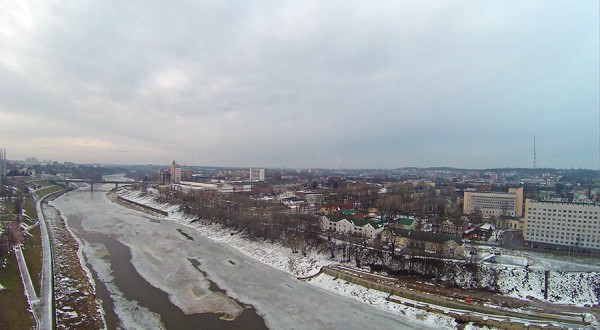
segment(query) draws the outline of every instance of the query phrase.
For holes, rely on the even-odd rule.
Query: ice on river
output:
[[[223,313],[230,317],[237,317],[243,312],[243,308],[225,294],[209,290],[210,283],[203,279],[202,275],[191,263],[187,258],[195,256],[184,250],[184,245],[172,244],[176,240],[181,238],[178,232],[161,234],[176,237],[154,237],[153,233],[136,231],[135,235],[122,237],[122,242],[129,247],[132,254],[132,263],[139,274],[153,286],[167,293],[171,302],[182,310],[185,314],[204,313]]]
[[[115,284],[110,264],[106,259],[108,256],[108,250],[102,244],[83,244],[83,251],[85,255],[98,275],[99,279],[104,283],[111,296],[114,303],[114,308],[115,312],[118,316],[121,323],[120,326],[125,329],[164,329],[160,316],[144,307],[139,305],[136,301],[128,300]]]
[[[383,329],[414,328],[431,328],[431,324],[393,313],[330,292],[312,284],[300,281],[291,275],[276,269],[246,255],[224,243],[209,239],[196,230],[168,220],[156,219],[111,203],[95,194],[87,201],[89,194],[72,194],[69,207],[82,208],[74,211],[84,215],[82,225],[87,232],[107,234],[125,245],[131,250],[133,267],[148,282],[168,294],[170,300],[186,313],[205,311],[223,312],[233,315],[241,309],[234,300],[221,293],[208,291],[209,283],[202,272],[229,295],[244,304],[252,304],[270,329],[347,329],[370,328]],[[152,325],[128,326],[124,328],[156,328],[158,317],[141,309],[137,310],[133,305],[131,318],[157,322]],[[90,259],[94,268],[104,260],[101,255]],[[123,299],[116,294],[115,304],[125,305]],[[191,264],[190,259],[200,263],[201,272]],[[107,271],[102,274],[111,274]]]

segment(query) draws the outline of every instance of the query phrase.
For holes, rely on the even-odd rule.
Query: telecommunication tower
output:
[[[533,169],[535,169],[537,168],[536,159],[536,140],[535,135],[534,133],[533,140]]]

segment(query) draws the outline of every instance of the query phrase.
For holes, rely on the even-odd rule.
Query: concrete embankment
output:
[[[126,203],[129,203],[136,206],[161,214],[161,215],[168,216],[168,212],[140,203],[124,198],[118,195],[117,194],[117,199]]]
[[[537,321],[535,323],[557,323],[581,326],[589,326],[589,322],[582,321],[581,317],[575,316],[560,315],[541,313],[524,313],[498,308],[493,308],[475,304],[454,300],[441,296],[434,295],[418,291],[414,291],[378,282],[358,275],[348,271],[337,269],[333,267],[326,266],[322,268],[322,273],[344,280],[348,282],[390,294],[387,300],[432,312],[445,314],[463,322],[472,322],[484,326],[490,326],[502,329],[533,329],[531,325],[514,319]],[[492,320],[482,315],[478,315],[468,314],[472,312],[491,316],[504,321]],[[399,299],[394,299],[392,296],[411,300],[415,302],[404,302]],[[548,324],[543,329],[561,329],[561,327],[554,327]],[[442,308],[455,310],[451,311],[443,310]],[[419,302],[424,303],[430,305],[420,305]]]

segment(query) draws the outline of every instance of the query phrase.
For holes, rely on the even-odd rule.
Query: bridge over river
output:
[[[94,184],[115,184],[115,188],[118,188],[119,185],[145,184],[153,185],[158,183],[154,182],[141,181],[129,180],[112,180],[96,179],[98,180],[90,179],[63,179],[59,180],[51,180],[54,182],[60,184],[78,183],[82,183],[89,184],[92,192],[93,190]]]

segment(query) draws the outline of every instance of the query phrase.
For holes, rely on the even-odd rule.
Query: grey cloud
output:
[[[471,167],[529,165],[530,138],[535,131],[554,150],[538,163],[558,167],[596,167],[589,157],[575,157],[567,161],[560,154],[583,154],[583,150],[597,147],[598,85],[598,3],[593,1],[568,2],[500,1],[482,3],[469,1],[335,2],[308,1],[304,2],[98,2],[43,4],[31,16],[39,28],[22,31],[18,39],[0,36],[10,47],[0,47],[0,54],[15,56],[28,64],[22,72],[0,64],[0,85],[6,96],[0,102],[0,113],[47,116],[62,127],[58,132],[42,127],[36,133],[45,138],[71,136],[112,146],[95,161],[157,163],[176,158],[187,164],[284,166],[381,167],[445,165]],[[565,135],[576,130],[579,143],[564,147]],[[80,155],[64,150],[60,156],[77,162]],[[21,151],[23,156],[36,155],[37,145]],[[131,151],[112,153],[116,148]]]

